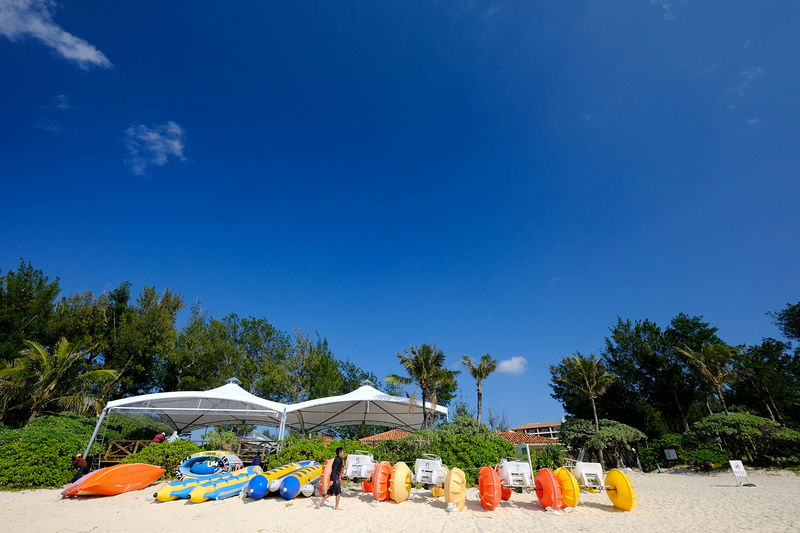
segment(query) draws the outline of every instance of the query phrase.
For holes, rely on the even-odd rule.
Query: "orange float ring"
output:
[[[535,484],[537,496],[542,507],[551,507],[557,510],[561,509],[563,505],[560,481],[553,471],[546,468],[542,468],[537,473],[535,477]]]
[[[389,489],[389,480],[392,469],[391,463],[387,461],[382,461],[375,468],[372,479],[372,491],[376,500],[381,501],[386,501],[390,498]]]
[[[370,476],[370,478],[363,480],[361,484],[362,490],[366,493],[372,493],[373,489],[372,476]]]
[[[495,469],[489,466],[485,466],[480,469],[478,478],[479,484],[479,488],[480,502],[483,507],[489,510],[493,510],[500,504],[502,489],[499,477]]]

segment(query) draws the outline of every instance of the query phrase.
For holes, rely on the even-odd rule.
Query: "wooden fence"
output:
[[[114,465],[120,463],[125,457],[139,452],[152,443],[152,440],[114,440],[110,441],[104,455],[95,458],[94,464],[99,463],[98,467],[104,467]],[[245,465],[249,464],[255,456],[259,454],[265,457],[274,451],[268,443],[264,442],[238,442],[235,452],[232,446],[229,451],[233,452],[242,460]],[[200,445],[203,442],[193,441]]]

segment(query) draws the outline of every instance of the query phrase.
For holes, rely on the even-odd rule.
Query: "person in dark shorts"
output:
[[[73,468],[77,468],[77,471],[71,483],[73,483],[79,479],[85,474],[88,469],[88,465],[86,461],[82,456],[82,454],[77,454],[74,459],[71,465]]]
[[[336,449],[336,457],[335,457],[332,465],[330,477],[331,485],[327,492],[320,500],[317,504],[317,508],[319,509],[322,503],[330,496],[335,496],[335,510],[340,510],[339,505],[341,494],[341,487],[340,483],[341,479],[341,474],[343,467],[343,456],[344,458],[343,448],[340,447]]]

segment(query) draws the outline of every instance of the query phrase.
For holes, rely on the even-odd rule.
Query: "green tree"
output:
[[[235,376],[241,380],[245,389],[256,395],[278,401],[286,401],[293,378],[290,367],[293,350],[290,337],[285,333],[278,330],[265,319],[252,317],[242,318],[232,313],[221,320],[237,353],[228,353],[226,365],[230,377]]]
[[[55,309],[50,321],[49,336],[53,340],[52,344],[62,337],[82,341],[85,346],[93,347],[93,351],[87,351],[85,355],[87,363],[93,364],[96,358],[102,354],[106,345],[106,333],[108,329],[108,312],[109,300],[108,295],[104,294],[96,298],[90,290],[64,297],[56,304]]]
[[[406,386],[416,384],[420,387],[422,395],[422,403],[424,426],[430,428],[435,418],[435,411],[438,395],[443,392],[451,394],[455,392],[456,380],[455,376],[461,372],[447,369],[445,365],[445,354],[434,345],[423,344],[416,346],[411,346],[409,350],[404,349],[403,353],[397,352],[397,357],[407,376],[393,374],[385,378],[388,382]],[[429,401],[431,405],[430,412],[426,406]]]
[[[467,354],[462,356],[462,363],[468,370],[477,383],[477,424],[481,425],[482,401],[482,382],[487,379],[490,374],[496,370],[498,364],[497,359],[492,358],[491,354],[487,353],[482,356],[479,363],[476,365]]]
[[[550,369],[553,381],[562,383],[575,392],[586,396],[591,402],[596,430],[599,431],[600,427],[599,419],[597,414],[596,399],[604,393],[613,381],[614,375],[607,372],[602,357],[598,360],[593,353],[589,358],[577,353],[563,359],[561,364],[557,366],[550,365]],[[602,449],[599,449],[599,456],[601,464],[603,463]]]
[[[769,419],[744,413],[734,413],[726,414],[718,413],[709,416],[693,424],[690,432],[687,432],[686,437],[693,441],[708,444],[715,444],[721,441],[725,449],[732,457],[738,458],[745,454],[750,462],[754,462],[754,454],[763,457],[767,464],[779,462],[781,457],[787,457],[800,452],[800,433],[787,428],[783,428],[777,423]]]
[[[780,311],[767,313],[773,319],[775,324],[786,338],[800,341],[800,301],[796,304],[787,304],[786,308]]]
[[[0,370],[0,393],[8,402],[9,410],[29,412],[28,420],[32,420],[41,414],[64,409],[82,412],[94,410],[97,415],[102,409],[103,402],[93,392],[99,384],[117,378],[117,373],[110,370],[84,370],[84,360],[83,351],[79,343],[74,345],[62,338],[57,344],[52,353],[45,347],[33,341],[26,341],[27,348],[20,352],[20,356],[9,366]]]
[[[177,337],[176,320],[177,313],[183,309],[184,303],[180,293],[174,293],[168,288],[159,294],[153,287],[146,285],[138,297],[134,307],[127,304],[130,297],[130,284],[126,282],[109,295],[108,324],[105,333],[105,343],[102,363],[104,367],[117,370],[119,375],[110,392],[113,397],[124,397],[149,393],[158,388],[158,368],[162,366],[174,349]]]
[[[791,414],[798,397],[798,376],[800,376],[800,357],[796,354],[791,354],[786,343],[769,338],[764,338],[761,345],[742,348],[734,357],[733,367],[741,379],[731,384],[731,394],[733,402],[751,407],[757,412],[784,425],[788,422],[782,413]]]
[[[726,414],[729,414],[723,395],[723,388],[737,376],[737,372],[733,365],[733,360],[738,350],[728,346],[718,344],[712,345],[704,343],[698,351],[686,346],[676,349],[687,361],[697,369],[701,376],[711,387],[717,395]],[[712,414],[710,406],[708,411]]]
[[[0,275],[0,361],[9,361],[16,358],[20,351],[25,348],[25,340],[33,340],[44,344],[48,342],[47,331],[55,300],[60,291],[58,278],[51,282],[41,271],[33,268],[30,262],[26,263],[21,259],[17,272],[10,270],[4,275]]]
[[[201,309],[201,305],[198,301],[193,304],[186,324],[178,334],[174,351],[166,354],[160,370],[159,388],[165,391],[204,390],[220,386],[225,379],[235,376],[234,372],[222,368],[226,355],[236,351],[227,329],[218,321],[209,318],[207,313]]]

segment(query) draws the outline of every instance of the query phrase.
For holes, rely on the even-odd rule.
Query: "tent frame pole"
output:
[[[105,407],[101,413],[93,433],[90,439],[83,456],[85,460],[88,457],[91,446],[95,440],[100,427],[106,414],[107,410]]]

